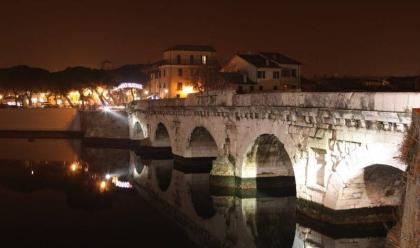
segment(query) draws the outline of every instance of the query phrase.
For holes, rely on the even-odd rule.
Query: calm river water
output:
[[[97,148],[84,146],[80,140],[18,139],[0,139],[0,232],[2,243],[12,247],[230,247],[383,247],[384,234],[374,234],[361,231],[337,230],[303,220],[296,212],[296,201],[294,196],[274,196],[270,194],[239,194],[212,189],[209,185],[209,168],[204,166],[185,166],[176,162],[172,159],[137,155],[132,151],[125,149]]]

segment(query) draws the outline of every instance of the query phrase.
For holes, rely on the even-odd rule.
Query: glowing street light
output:
[[[147,91],[146,89],[144,92],[145,95],[148,95],[149,93],[148,89]]]
[[[111,175],[110,174],[106,174],[105,178],[107,179],[105,180],[109,180],[111,177]]]
[[[99,86],[98,88],[97,86],[97,90],[100,95],[104,90],[103,88]]]
[[[107,113],[111,112],[111,108],[108,106],[104,106],[102,110],[106,113]]]

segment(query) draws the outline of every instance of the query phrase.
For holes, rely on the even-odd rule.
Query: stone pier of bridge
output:
[[[237,94],[226,92],[208,92],[191,95],[184,99],[166,99],[134,102],[129,109],[130,138],[134,140],[148,140],[148,145],[156,147],[169,147],[174,155],[181,158],[214,158],[211,172],[213,185],[220,187],[234,187],[244,189],[271,187],[270,182],[276,182],[281,186],[294,188],[297,198],[335,210],[341,210],[393,206],[399,205],[403,189],[401,177],[408,166],[399,159],[399,148],[412,117],[412,109],[420,106],[420,93],[365,93],[361,92],[347,93],[275,93]]]

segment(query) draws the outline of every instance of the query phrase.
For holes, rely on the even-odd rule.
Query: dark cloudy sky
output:
[[[316,74],[365,75],[420,74],[420,1],[397,0],[393,1],[345,0],[336,1],[318,0],[273,1],[261,0],[215,0],[211,1],[189,0],[112,0],[0,0],[0,67],[24,64],[55,70],[77,65],[99,67],[101,61],[109,58],[116,66],[129,63],[143,63],[159,59],[163,49],[174,44],[211,44],[216,48],[222,61],[237,51],[278,51],[300,60],[304,64],[303,73],[308,76]]]

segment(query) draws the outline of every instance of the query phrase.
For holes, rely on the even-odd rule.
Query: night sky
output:
[[[305,0],[299,1],[227,0],[223,1],[177,0],[155,0],[151,1],[133,0],[98,1],[94,0],[0,0],[0,68],[20,64],[26,64],[55,71],[76,65],[99,67],[101,62],[106,59],[111,60],[115,66],[132,63],[144,63],[160,59],[162,50],[174,44],[209,44],[215,47],[222,62],[235,52],[258,51],[277,51],[298,59],[303,63],[303,74],[308,76],[328,74],[351,75],[407,75],[420,74],[420,1],[325,1]]]

